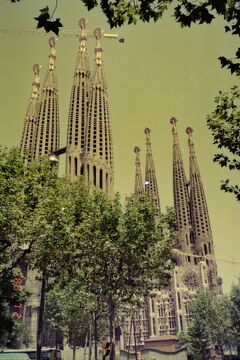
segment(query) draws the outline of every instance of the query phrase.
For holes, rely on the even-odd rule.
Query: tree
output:
[[[13,148],[9,150],[0,148],[0,179],[1,183],[0,194],[0,258],[1,262],[0,271],[1,279],[0,283],[1,301],[0,309],[4,327],[8,333],[13,331],[13,321],[12,316],[8,309],[11,304],[24,298],[25,292],[14,292],[13,281],[18,267],[24,261],[29,268],[37,269],[42,277],[42,287],[39,322],[38,350],[38,358],[41,351],[41,332],[44,308],[44,301],[48,278],[61,274],[61,269],[65,264],[59,264],[58,259],[59,252],[64,252],[67,240],[71,235],[75,222],[80,216],[82,209],[87,203],[87,191],[81,180],[71,183],[67,180],[58,178],[55,170],[47,159],[32,163],[31,166],[25,166],[18,150]]]
[[[235,330],[236,339],[236,343],[238,343],[239,345],[240,339],[240,279],[239,277],[237,283],[233,283],[230,294],[230,299],[231,303],[230,310],[233,327]],[[238,353],[240,353],[239,349],[238,348]]]
[[[58,178],[56,172],[51,167],[48,161],[43,163],[47,168],[46,173],[41,174],[41,180],[39,183],[39,177],[34,178],[33,184],[38,186],[30,187],[30,193],[29,200],[34,203],[34,208],[22,226],[21,233],[16,234],[20,239],[22,235],[27,243],[35,239],[37,240],[32,243],[31,253],[26,257],[30,268],[38,270],[41,275],[40,309],[38,319],[37,348],[37,360],[40,360],[41,355],[42,339],[43,323],[45,304],[45,295],[48,290],[48,282],[50,278],[61,277],[64,271],[63,269],[68,266],[68,258],[64,256],[64,262],[59,261],[61,254],[67,253],[67,257],[72,256],[67,251],[67,244],[73,233],[76,219],[80,216],[82,209],[87,202],[87,191],[81,179],[73,183],[66,179]],[[32,163],[31,169],[42,167],[42,162]]]
[[[240,89],[235,86],[231,89],[231,93],[219,92],[219,96],[215,98],[216,109],[207,117],[207,124],[212,133],[214,141],[218,148],[226,151],[223,153],[219,153],[214,156],[214,162],[217,162],[221,167],[225,167],[230,170],[240,170],[240,98]],[[238,201],[240,200],[240,189],[239,185],[231,185],[228,179],[222,182],[221,189],[227,192],[233,193]]]
[[[73,348],[73,360],[75,360],[75,354],[76,346],[83,345],[87,334],[89,330],[90,314],[89,307],[91,303],[90,298],[86,292],[80,287],[82,286],[73,279],[70,283],[63,288],[57,284],[48,292],[46,299],[46,318],[51,326],[56,332],[60,329],[66,338],[68,343]]]
[[[84,215],[82,222],[75,226],[75,231],[72,235],[72,241],[68,245],[68,251],[72,254],[70,267],[69,277],[78,279],[89,293],[93,294],[96,300],[107,304],[109,319],[110,342],[112,346],[111,353],[111,359],[115,358],[114,339],[114,333],[116,314],[121,305],[128,303],[135,297],[141,297],[149,295],[151,291],[168,282],[170,274],[171,262],[170,239],[168,235],[162,235],[156,225],[155,220],[155,212],[153,204],[144,196],[138,200],[133,196],[126,200],[125,209],[122,208],[118,194],[111,200],[103,193],[96,191],[91,195],[88,210]]]
[[[86,338],[91,346],[91,342],[88,337],[92,337],[92,333],[91,329],[94,328],[96,333],[94,342],[97,346],[97,341],[99,340],[99,336],[107,336],[106,332],[102,331],[100,334],[99,327],[95,325],[96,321],[100,325],[101,320],[104,320],[104,331],[106,328],[106,307],[102,304],[97,303],[94,296],[86,292],[81,284],[76,279],[72,279],[63,289],[60,283],[55,282],[47,294],[46,301],[46,317],[51,326],[55,331],[60,330],[62,331],[68,343],[73,348],[73,360],[75,360],[75,352],[76,346],[86,346]],[[97,348],[95,350],[95,359],[97,359]]]
[[[187,344],[188,350],[194,359],[199,360],[214,359],[216,355],[218,358],[223,358],[223,349],[226,348],[230,349],[234,338],[234,331],[231,320],[230,311],[230,301],[227,296],[217,297],[208,292],[197,293],[196,298],[192,300],[190,304],[191,322],[186,332],[180,335],[180,339]]]
[[[16,237],[16,231],[24,220],[24,213],[26,209],[22,194],[24,186],[24,175],[25,169],[18,150],[14,149],[8,149],[0,147],[0,181],[1,185],[0,190],[0,325],[0,345],[2,346],[17,339],[12,334],[17,334],[17,330],[19,323],[13,315],[16,311],[12,311],[16,305],[20,306],[25,300],[28,293],[21,285],[14,283],[15,279],[20,281],[22,277],[20,266],[25,255],[30,251],[32,243],[27,246],[23,247],[23,243]]]

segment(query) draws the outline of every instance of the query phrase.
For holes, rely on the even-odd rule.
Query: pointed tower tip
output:
[[[102,38],[103,32],[99,27],[96,27],[93,33],[93,34],[96,39],[96,40],[100,40]]]
[[[40,68],[41,68],[39,64],[35,63],[33,66],[34,78],[34,80],[32,84],[32,90],[31,99],[35,98],[36,100],[39,96],[40,80]]]
[[[137,146],[134,147],[134,152],[137,154],[139,154],[140,150],[141,149]]]
[[[146,129],[144,131],[146,135],[149,135],[151,132],[152,131],[148,128],[144,128]]]
[[[170,122],[173,126],[174,125],[177,123],[177,119],[175,117],[171,117]]]
[[[187,127],[186,132],[189,136],[193,133],[193,129],[191,127]]]
[[[40,69],[40,65],[36,63],[33,65],[33,71],[35,75],[39,75]]]
[[[54,48],[56,44],[56,40],[53,36],[49,38],[49,45],[52,49],[53,46]]]
[[[176,135],[177,135],[176,125],[177,121],[178,120],[174,117],[173,116],[170,120],[170,122],[172,125],[172,132],[173,136]]]
[[[193,130],[191,127],[187,127],[186,132],[188,135],[188,144],[193,151],[193,145],[194,145],[192,140],[192,136]]]
[[[56,49],[55,47],[56,43],[56,39],[52,36],[53,37],[50,37],[49,41],[49,45],[51,49],[50,55],[49,56],[49,60],[48,69],[53,71],[55,67],[56,53]]]
[[[79,27],[80,27],[81,31],[79,38],[80,43],[79,52],[81,54],[86,53],[87,50],[86,47],[87,36],[86,31],[87,20],[81,17],[78,23]],[[82,65],[78,64],[79,67]],[[79,55],[80,57],[82,56],[80,55]],[[77,60],[80,61],[80,59]]]
[[[101,46],[101,42],[100,40],[102,39],[103,31],[98,27],[94,30],[93,34],[96,39],[97,43],[96,42],[95,53],[95,62],[97,66],[103,65],[102,64],[102,54],[103,50]]]
[[[87,22],[87,20],[83,18],[80,18],[79,23],[78,21],[79,27],[82,29],[80,30],[85,30]]]

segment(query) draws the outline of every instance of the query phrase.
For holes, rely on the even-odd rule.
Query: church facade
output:
[[[49,40],[50,52],[46,76],[40,93],[40,67],[35,63],[34,68],[34,81],[25,119],[20,148],[22,156],[27,164],[42,156],[55,156],[56,161],[61,154],[66,153],[66,177],[72,180],[79,176],[83,176],[87,186],[91,189],[95,187],[99,188],[111,197],[114,191],[113,149],[111,124],[109,112],[107,85],[103,65],[103,49],[101,43],[103,33],[100,28],[95,28],[94,35],[96,40],[95,53],[95,65],[91,75],[87,47],[86,20],[80,19],[79,24],[81,30],[76,65],[74,71],[70,100],[66,146],[62,149],[59,148],[60,131],[58,89],[56,71],[56,51],[54,37]],[[132,348],[136,343],[139,348],[143,348],[151,340],[166,341],[175,337],[177,333],[185,329],[190,319],[189,308],[189,301],[199,289],[208,289],[217,295],[221,293],[221,280],[218,276],[208,209],[194,147],[191,128],[187,128],[189,151],[189,180],[186,176],[180,148],[176,125],[177,120],[173,117],[170,121],[172,129],[173,145],[173,196],[178,228],[178,238],[174,246],[174,250],[176,265],[172,272],[171,282],[167,289],[158,289],[157,295],[153,298],[144,299],[142,308],[136,310],[132,318],[127,318],[122,329],[121,348],[125,349]],[[160,199],[151,146],[151,130],[147,127],[144,132],[146,137],[146,160],[144,181],[141,173],[140,152],[139,146],[134,148],[136,159],[135,191],[136,197],[145,191],[156,206],[156,222],[161,218]],[[24,320],[29,329],[33,339],[32,346],[36,345],[35,339],[39,301],[39,291],[40,287],[36,272],[29,271],[26,284],[33,289],[33,293],[25,307]],[[135,330],[131,337],[132,320]]]
[[[216,295],[220,295],[222,291],[222,281],[217,274],[217,267],[215,259],[213,241],[207,205],[200,173],[196,157],[192,136],[193,130],[189,127],[185,130],[188,136],[189,156],[189,181],[186,176],[176,127],[177,119],[173,117],[170,121],[172,127],[173,147],[173,194],[178,233],[177,239],[173,247],[176,265],[172,271],[171,281],[167,289],[158,289],[155,296],[144,300],[142,307],[134,312],[131,318],[126,318],[123,334],[122,347],[133,349],[137,345],[138,349],[143,349],[150,345],[162,350],[170,349],[173,351],[178,349],[178,344],[167,345],[177,339],[176,335],[187,328],[190,319],[189,302],[199,290],[209,290]],[[146,153],[145,176],[143,183],[140,162],[140,148],[136,146],[134,150],[136,157],[135,187],[134,191],[137,196],[145,191],[156,205],[156,221],[160,221],[161,213],[158,186],[151,148],[150,129],[146,128],[145,132],[146,136]],[[131,330],[134,325],[135,335]]]

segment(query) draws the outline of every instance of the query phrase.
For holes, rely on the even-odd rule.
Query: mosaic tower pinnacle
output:
[[[21,140],[20,148],[21,154],[26,164],[29,164],[32,160],[36,130],[36,125],[38,114],[39,99],[40,79],[39,73],[40,71],[40,67],[38,64],[34,64],[33,68],[34,76],[34,80],[32,84],[32,90],[26,114],[25,116],[24,127]]]
[[[190,203],[188,187],[188,183],[186,178],[183,161],[179,144],[179,141],[176,127],[177,119],[172,117],[170,121],[172,125],[173,145],[173,186],[174,206],[176,213],[178,230],[179,230],[178,244],[178,248],[182,251],[188,254],[192,252],[191,233]],[[184,263],[189,262],[193,262],[193,258],[189,256],[182,256],[180,260]]]
[[[111,196],[113,193],[113,162],[112,139],[112,133],[109,113],[107,87],[103,68],[102,53],[103,52],[101,44],[102,32],[100,28],[95,28],[94,35],[96,39],[95,54],[95,67],[92,79],[89,101],[87,122],[86,131],[86,138],[84,154],[84,177],[89,188],[98,187]]]
[[[49,38],[49,43],[51,51],[49,57],[48,68],[42,91],[39,107],[39,111],[38,116],[36,130],[36,138],[34,148],[34,159],[44,156],[48,156],[54,153],[59,147],[59,131],[60,133],[59,124],[59,111],[58,92],[57,79],[55,71],[56,52],[55,43],[56,42],[54,37]]]
[[[144,133],[145,131],[146,137],[146,157],[145,178],[145,190],[149,197],[154,203],[156,207],[156,218],[160,218],[160,202],[158,188],[157,180],[156,176],[154,163],[152,153],[150,135],[151,131],[149,128],[145,128]]]
[[[71,180],[76,176],[83,175],[83,157],[85,142],[85,136],[87,117],[90,86],[90,71],[89,62],[86,44],[87,39],[86,30],[86,20],[82,18],[79,22],[79,25],[81,29],[81,34],[79,38],[80,41],[77,58],[73,79],[70,102],[68,124],[67,142],[66,151],[66,174]]]
[[[135,181],[134,193],[137,197],[138,196],[144,192],[144,188],[143,183],[141,170],[140,157],[140,148],[136,146],[134,149],[135,155],[136,153],[135,166],[136,164]]]
[[[189,127],[185,130],[188,135],[189,155],[190,168],[189,172],[190,176],[190,196],[191,216],[195,248],[195,251],[198,255],[209,256],[209,259],[205,260],[208,266],[208,277],[210,290],[217,292],[219,291],[218,286],[217,273],[217,269],[214,254],[213,241],[211,228],[210,221],[207,204],[203,186],[194,148],[194,144],[192,138],[193,129]]]

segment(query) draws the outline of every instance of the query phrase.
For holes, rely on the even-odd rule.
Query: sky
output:
[[[88,19],[87,29],[89,38],[87,43],[91,66],[93,63],[95,39],[91,37],[96,26],[108,33],[117,33],[126,40],[123,44],[115,40],[103,39],[103,58],[109,96],[109,103],[113,134],[115,185],[115,191],[119,191],[123,198],[133,192],[134,185],[135,161],[133,149],[137,144],[141,149],[141,160],[143,174],[145,159],[145,127],[149,127],[151,131],[152,148],[157,176],[162,210],[173,205],[172,176],[172,135],[169,120],[173,116],[178,119],[177,128],[186,171],[188,175],[188,148],[185,130],[188,126],[194,128],[193,138],[209,210],[219,275],[223,278],[223,288],[226,293],[240,273],[240,261],[233,264],[225,260],[231,258],[240,259],[239,213],[239,205],[232,195],[220,191],[220,179],[231,178],[235,183],[239,183],[239,175],[230,173],[213,163],[212,159],[217,149],[212,143],[212,138],[206,124],[206,116],[214,110],[214,98],[220,90],[227,91],[236,83],[238,79],[220,67],[218,56],[233,57],[238,44],[232,35],[224,33],[223,22],[220,18],[210,25],[196,25],[190,28],[182,28],[174,21],[172,8],[156,23],[140,23],[111,30],[99,8],[89,13],[79,0],[59,1],[55,16],[60,18],[65,30],[79,31],[78,22],[81,17]],[[33,17],[38,16],[40,10],[48,5],[51,13],[55,5],[55,0],[28,0],[12,3],[8,0],[1,0],[0,6],[0,146],[19,146],[33,78],[32,66],[35,62],[43,66],[40,75],[43,80],[47,67],[49,51],[48,40],[50,35],[31,34],[19,31],[15,33],[8,30],[15,29],[33,30],[37,24]],[[57,51],[56,70],[58,78],[60,111],[61,146],[65,146],[71,86],[79,41],[77,37],[67,37],[60,34],[56,47]],[[64,157],[60,164],[60,173],[64,174]]]

